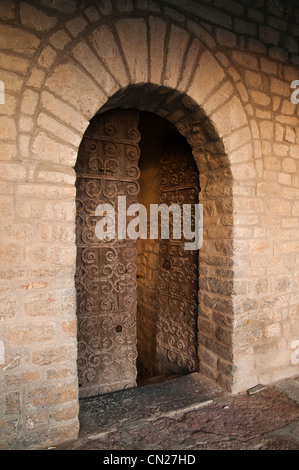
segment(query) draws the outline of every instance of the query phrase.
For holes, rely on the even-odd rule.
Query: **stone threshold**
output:
[[[299,377],[288,379],[265,386],[260,384],[253,388],[238,394],[227,393],[210,379],[198,373],[185,376],[128,390],[116,392],[98,397],[80,400],[80,434],[76,441],[52,448],[59,450],[148,450],[156,449],[197,450],[290,450],[299,449]]]
[[[92,398],[80,399],[80,411],[79,415],[80,425],[79,439],[86,437],[96,437],[116,430],[121,426],[144,420],[152,420],[156,419],[162,415],[169,417],[190,410],[195,410],[211,403],[216,399],[225,398],[230,396],[220,386],[210,379],[198,373],[191,373],[193,374],[183,376],[162,382],[138,387],[127,390],[115,392]]]

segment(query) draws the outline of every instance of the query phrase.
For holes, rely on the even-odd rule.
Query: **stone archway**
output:
[[[224,146],[213,125],[202,109],[195,104],[193,100],[178,92],[169,88],[150,85],[138,85],[122,90],[111,98],[98,114],[100,116],[114,109],[137,109],[141,111],[150,111],[161,117],[167,113],[169,121],[188,142],[192,150],[200,175],[200,185],[202,190],[198,201],[204,205],[204,242],[199,254],[199,289],[198,293],[199,307],[196,316],[196,331],[198,339],[196,346],[196,356],[200,363],[200,369],[203,373],[207,373],[224,386],[228,386],[231,378],[223,372],[232,368],[232,301],[231,297],[233,289],[232,283],[218,279],[217,273],[222,267],[233,266],[232,251],[228,247],[232,247],[233,236],[232,225],[233,204],[232,199],[232,179],[229,162]],[[180,120],[169,119],[171,115],[180,116]],[[227,224],[227,215],[231,217],[230,225]],[[226,215],[226,220],[223,224],[223,215]]]

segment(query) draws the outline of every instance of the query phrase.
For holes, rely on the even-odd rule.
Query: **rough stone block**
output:
[[[35,113],[38,102],[39,97],[38,94],[30,89],[26,89],[23,95],[21,106],[21,112],[31,115]]]
[[[72,19],[66,23],[66,27],[73,37],[77,37],[79,34],[83,32],[88,23],[87,23],[86,19],[80,16],[77,17]]]
[[[63,30],[60,30],[56,32],[49,38],[49,41],[54,48],[61,50],[70,42],[70,38],[68,34]]]
[[[11,392],[6,395],[5,400],[5,410],[6,408],[5,414],[7,415],[20,414],[21,410],[21,404],[20,393],[18,392]]]
[[[165,39],[167,23],[163,19],[156,17],[149,17],[150,37],[150,49],[149,53],[150,65],[150,76],[151,82],[156,83],[160,83],[164,64]]]
[[[0,320],[5,320],[14,318],[17,312],[17,303],[15,298],[11,296],[6,296],[4,297],[0,297]]]
[[[40,42],[39,38],[33,34],[16,27],[11,26],[6,24],[0,24],[0,49],[5,50],[9,50],[15,53],[21,54],[28,55],[32,56],[37,50],[39,46]]]
[[[37,89],[39,89],[45,77],[45,71],[42,70],[36,67],[33,67],[31,71],[28,79],[26,83],[27,85]]]
[[[15,247],[7,246],[1,246],[0,249],[0,265],[4,266],[8,266],[16,264],[19,255],[18,251]]]
[[[211,116],[212,121],[215,123],[216,127],[221,137],[227,136],[234,131],[247,124],[247,117],[245,113],[244,109],[240,101],[237,97],[233,97],[228,103],[226,103]]]
[[[77,1],[75,0],[40,0],[41,5],[58,11],[63,13],[72,14],[76,9],[77,5]]]
[[[47,366],[61,363],[71,361],[75,350],[68,345],[59,345],[48,348],[37,349],[35,348],[31,355],[30,362],[35,365],[42,366]]]
[[[39,324],[35,323],[33,324],[23,325],[13,326],[15,327],[9,326],[6,328],[5,335],[6,341],[9,346],[20,346],[52,340],[54,339],[54,329],[52,324],[42,323]]]
[[[66,165],[71,167],[76,163],[77,154],[74,149],[69,145],[58,142],[44,133],[45,132],[39,132],[34,139],[32,147],[32,154],[36,160],[48,161],[54,163],[58,163]]]
[[[148,78],[148,70],[149,66],[148,61],[147,34],[145,21],[142,18],[134,20],[129,18],[119,20],[116,24],[116,28],[120,39],[122,48],[129,68],[130,74],[134,83],[140,83],[147,82]],[[136,41],[136,37],[138,37],[138,41]]]
[[[19,73],[23,75],[25,75],[28,69],[29,65],[29,60],[20,56],[16,56],[14,55],[1,52],[0,55],[0,65],[2,69],[5,69],[9,71]]]
[[[82,136],[74,132],[66,126],[57,121],[51,117],[44,113],[40,113],[37,120],[37,125],[45,131],[49,131],[53,134],[59,139],[67,144],[74,145],[72,146],[78,147],[81,141]]]
[[[46,46],[41,52],[40,54],[37,62],[39,66],[47,70],[49,69],[55,60],[56,56],[56,51],[50,46]]]
[[[73,54],[77,61],[82,64],[84,68],[88,71],[91,76],[96,80],[107,95],[111,95],[116,92],[118,88],[116,83],[113,79],[110,74],[102,63],[90,49],[85,42],[80,42],[73,50]]]
[[[253,55],[244,53],[245,52],[234,51],[232,54],[232,59],[247,69],[256,70],[258,70],[258,62],[257,58]]]
[[[169,87],[176,88],[180,75],[184,53],[185,53],[189,38],[189,34],[183,29],[172,25],[170,32],[169,43],[172,46],[168,48],[168,52],[166,60],[166,64],[164,74],[164,84]]]
[[[36,371],[26,371],[28,372],[24,372],[17,374],[7,375],[5,379],[5,382],[7,386],[12,387],[19,387],[23,385],[24,384],[28,384],[33,382],[39,380],[40,376],[38,372]]]
[[[214,58],[210,52],[204,52],[201,57],[195,74],[193,82],[188,90],[188,94],[201,106],[203,102],[213,91],[217,96],[217,86],[222,82],[225,77],[224,72],[222,68]]]
[[[59,245],[49,245],[45,244],[43,245],[37,244],[36,246],[25,248],[25,259],[26,261],[35,265],[41,265],[46,264],[50,265],[67,266],[73,267],[75,265],[76,255],[76,247],[72,245],[67,247]]]
[[[16,138],[16,127],[14,119],[3,116],[0,116],[0,139],[7,140],[15,140]]]
[[[15,18],[15,13],[16,7],[15,2],[14,2],[10,0],[2,0],[1,4],[0,5],[0,16],[2,20],[11,20]]]
[[[20,16],[22,24],[38,31],[45,32],[53,28],[57,24],[57,19],[53,16],[51,16],[43,12],[39,9],[27,3],[22,2],[20,6]]]
[[[72,221],[75,213],[75,203],[72,201],[61,201],[42,199],[22,197],[23,198],[18,199],[16,208],[17,214],[20,218],[25,219],[36,219],[46,221]],[[42,194],[45,198],[46,193]]]
[[[114,37],[113,33],[107,25],[103,25],[92,33],[90,40],[96,52],[105,65],[109,69],[111,73],[122,86],[128,85],[128,79],[126,70],[121,53]],[[105,44],[109,44],[109,48],[106,47]]]
[[[191,79],[194,68],[201,49],[201,45],[200,41],[196,38],[194,38],[189,48],[185,59],[183,65],[181,69],[181,73],[182,77],[179,82],[178,87],[178,89],[183,90],[185,90],[188,86]]]
[[[34,408],[39,408],[55,404],[58,405],[64,404],[68,402],[76,400],[78,395],[77,388],[73,383],[69,383],[71,384],[60,385],[48,387],[38,388],[28,393],[28,404]]]
[[[77,67],[71,63],[66,63],[57,66],[53,74],[48,79],[46,83],[50,90],[51,90],[85,116],[91,118],[106,101],[105,95],[93,81]]]

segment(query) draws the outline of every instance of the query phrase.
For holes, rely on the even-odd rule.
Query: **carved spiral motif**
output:
[[[111,123],[110,123],[104,126],[104,134],[109,137],[112,138],[116,136],[117,136],[118,130],[117,126]]]
[[[97,140],[89,139],[85,139],[83,143],[83,148],[86,153],[92,154],[97,152],[98,148],[98,142]]]
[[[130,128],[127,132],[127,138],[134,143],[136,143],[136,144],[140,141],[141,137],[139,130],[136,128]]]
[[[119,154],[119,150],[118,145],[112,142],[103,142],[103,151],[105,155],[106,156],[110,159],[112,159],[117,158],[117,157]],[[117,162],[113,162],[116,164],[117,164]]]

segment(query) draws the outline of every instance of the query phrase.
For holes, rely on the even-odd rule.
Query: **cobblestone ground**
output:
[[[81,437],[75,442],[63,448],[65,450],[210,450],[299,450],[299,378],[269,387],[264,390],[252,395],[246,393],[234,396],[222,395],[202,404],[201,408],[177,411],[175,414],[167,413],[163,416],[126,422],[102,433],[95,433]]]

